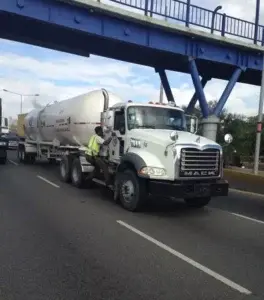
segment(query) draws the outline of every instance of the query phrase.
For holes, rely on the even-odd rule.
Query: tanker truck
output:
[[[23,163],[33,163],[36,159],[46,157],[50,163],[59,162],[60,177],[63,182],[69,183],[78,188],[91,188],[95,183],[105,185],[102,172],[86,160],[85,151],[89,139],[94,133],[95,126],[101,125],[104,129],[105,139],[114,132],[114,136],[108,147],[105,159],[113,182],[113,198],[129,211],[136,211],[140,209],[151,195],[164,198],[183,198],[188,206],[198,208],[207,205],[212,197],[228,195],[228,182],[223,179],[222,150],[220,145],[206,138],[187,131],[187,124],[186,117],[182,109],[171,104],[149,103],[136,103],[132,101],[124,101],[114,94],[103,89],[93,91],[83,95],[48,105],[41,109],[36,109],[25,115],[24,124],[25,137],[19,142],[18,157]],[[190,122],[192,129],[194,123]]]

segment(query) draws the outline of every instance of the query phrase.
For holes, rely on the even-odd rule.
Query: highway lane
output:
[[[198,211],[187,209],[182,203],[156,202],[143,213],[134,214],[126,211],[113,203],[99,188],[92,191],[76,189],[60,182],[54,167],[45,165],[25,166],[10,163],[0,168],[0,204],[1,218],[0,235],[3,239],[0,249],[0,298],[11,299],[170,299],[263,299],[264,291],[263,283],[264,269],[263,247],[264,225],[237,217],[216,207],[211,207]],[[13,151],[8,157],[17,164]]]

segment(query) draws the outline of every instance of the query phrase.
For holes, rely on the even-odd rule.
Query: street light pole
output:
[[[255,148],[254,167],[254,174],[256,175],[258,174],[259,162],[259,158],[261,141],[262,123],[263,113],[264,93],[264,55],[263,53],[262,60],[263,58],[262,73],[261,83],[260,94],[259,104],[258,115],[257,126],[256,141]]]
[[[23,95],[20,95],[20,114],[22,114],[23,98]]]
[[[23,108],[23,98],[26,97],[36,97],[40,95],[38,94],[23,94],[15,92],[5,89],[3,89],[3,91],[8,93],[20,96],[20,114],[22,114]]]

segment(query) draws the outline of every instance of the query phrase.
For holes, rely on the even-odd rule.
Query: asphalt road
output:
[[[214,199],[209,207],[199,210],[187,209],[182,202],[174,202],[156,201],[142,213],[131,213],[124,210],[113,202],[105,190],[99,188],[92,190],[80,190],[59,181],[57,168],[43,163],[30,166],[18,164],[14,152],[10,151],[8,164],[0,167],[0,299],[7,300],[69,300],[95,300],[99,299],[110,300],[173,300],[219,300],[264,299],[264,197],[250,196],[235,192],[231,192],[229,197]]]

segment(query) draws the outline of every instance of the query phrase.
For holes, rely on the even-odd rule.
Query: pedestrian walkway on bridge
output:
[[[160,77],[168,100],[178,102],[174,98],[166,74],[166,70],[190,73],[193,81],[196,93],[190,101],[187,112],[191,113],[198,99],[204,119],[204,135],[214,140],[216,135],[216,130],[220,114],[236,82],[260,85],[263,60],[264,29],[262,25],[238,19],[225,14],[219,13],[219,6],[213,11],[193,5],[190,0],[185,1],[171,0],[162,0],[158,2],[153,0],[113,0],[108,3],[118,3],[124,5],[119,7],[108,5],[90,0],[1,0],[0,5],[0,37],[86,56],[93,54],[124,61],[153,67]],[[213,111],[209,110],[203,89],[207,82],[214,78],[229,80],[227,86]],[[143,12],[141,14],[126,10],[127,6]],[[198,27],[211,30],[210,32],[200,31]],[[154,16],[163,17],[167,20],[160,20]],[[196,30],[189,27],[195,24]]]

